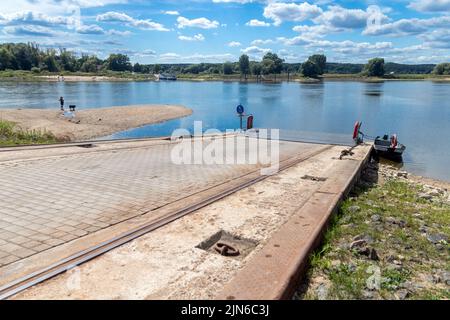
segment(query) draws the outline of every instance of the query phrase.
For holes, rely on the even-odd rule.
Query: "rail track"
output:
[[[260,175],[259,169],[232,180],[246,180],[236,186],[228,188],[221,192],[205,198],[193,204],[181,209],[169,213],[155,220],[149,222],[104,242],[79,252],[61,260],[49,266],[31,273],[0,287],[0,300],[4,300],[9,298],[24,290],[80,265],[109,251],[166,225],[208,205],[239,191],[263,180],[269,177]],[[323,152],[332,148],[334,146],[328,145],[308,153],[304,155],[291,157],[280,162],[279,172],[283,171],[318,155]]]

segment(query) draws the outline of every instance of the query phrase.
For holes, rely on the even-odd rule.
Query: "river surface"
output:
[[[255,128],[282,128],[282,137],[296,139],[316,137],[325,142],[341,143],[350,141],[354,123],[358,120],[363,122],[362,131],[371,136],[395,133],[399,135],[399,141],[407,146],[404,163],[406,169],[417,174],[450,181],[450,84],[427,81],[390,81],[378,83],[371,83],[344,81],[333,81],[316,84],[284,83],[273,84],[177,81],[179,82],[118,82],[34,83],[0,82],[0,117],[2,108],[59,108],[58,98],[63,95],[67,105],[74,104],[80,109],[141,104],[175,104],[187,106],[195,111],[192,116],[155,125],[147,126],[115,134],[112,138],[129,138],[170,135],[177,128],[191,129],[195,120],[203,120],[203,129],[216,128],[220,130],[239,128],[239,122],[235,112],[237,104],[245,105],[246,113],[255,115]]]

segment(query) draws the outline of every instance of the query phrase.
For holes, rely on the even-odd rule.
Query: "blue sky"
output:
[[[94,54],[104,58],[110,53],[118,52],[128,54],[133,62],[152,63],[219,62],[238,60],[239,55],[246,53],[254,60],[258,60],[268,51],[275,52],[289,62],[301,62],[313,53],[326,53],[329,61],[362,63],[375,56],[383,57],[389,61],[404,63],[436,63],[450,61],[450,0],[370,0],[364,1],[342,0],[338,1],[320,0],[299,1],[275,0],[196,0],[190,1],[124,0],[16,0],[1,2],[0,7],[0,42],[36,42],[45,47],[63,47],[79,53]]]

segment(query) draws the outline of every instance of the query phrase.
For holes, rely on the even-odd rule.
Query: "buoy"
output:
[[[251,115],[247,118],[247,130],[253,129],[253,125],[254,117],[255,116]]]

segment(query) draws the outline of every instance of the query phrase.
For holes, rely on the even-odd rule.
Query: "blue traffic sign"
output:
[[[244,113],[244,107],[242,105],[238,105],[237,108],[237,113],[241,115]]]

